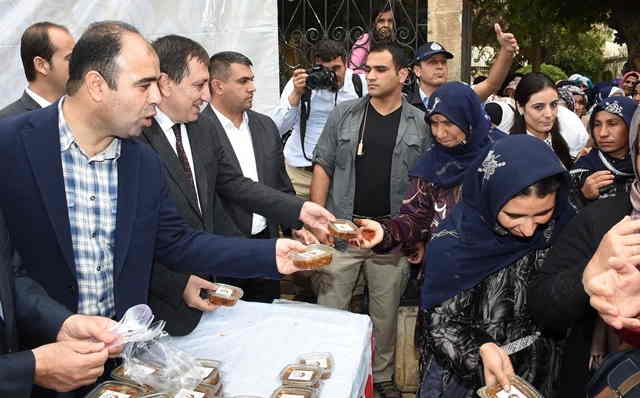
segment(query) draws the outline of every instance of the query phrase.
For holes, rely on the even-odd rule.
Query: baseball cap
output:
[[[432,41],[419,47],[416,53],[416,62],[419,62],[425,60],[434,55],[439,54],[444,54],[447,59],[450,59],[454,57],[452,53],[448,52],[442,45],[436,42]]]

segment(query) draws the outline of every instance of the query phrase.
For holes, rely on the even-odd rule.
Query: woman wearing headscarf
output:
[[[471,398],[478,387],[499,383],[507,387],[506,375],[514,372],[532,384],[547,397],[552,392],[560,364],[561,350],[557,341],[543,334],[533,323],[528,311],[526,291],[530,276],[540,265],[556,234],[574,213],[568,202],[568,176],[566,170],[549,147],[542,141],[526,135],[506,137],[494,143],[467,171],[462,198],[452,213],[440,226],[427,247],[427,269],[421,293],[420,312],[425,318],[420,365],[421,375],[420,398],[442,397]]]
[[[466,168],[461,199],[452,212],[438,227],[427,247],[419,316],[422,320],[417,328],[417,348],[420,354],[419,398],[445,397],[470,398],[482,384],[500,383],[506,388],[505,375],[515,372],[546,394],[552,390],[559,365],[561,351],[555,340],[541,334],[528,315],[526,290],[530,274],[539,266],[556,234],[574,213],[568,202],[568,173],[551,149],[542,141],[526,135],[516,135],[497,140],[488,147]],[[368,220],[362,230],[362,241],[367,241],[375,232]],[[507,354],[513,354],[510,361]]]
[[[449,82],[438,88],[429,99],[427,113],[424,120],[430,125],[435,144],[424,153],[410,172],[411,182],[398,216],[380,223],[372,220],[364,220],[358,221],[376,231],[374,237],[362,246],[378,252],[387,252],[401,244],[406,253],[414,257],[413,262],[421,263],[424,244],[439,224],[450,212],[453,206],[458,202],[464,173],[477,156],[496,140],[507,135],[492,127],[478,97],[471,87],[459,82]]]
[[[628,142],[634,166],[635,179],[628,195],[620,195],[610,198],[599,200],[581,210],[575,218],[569,223],[558,238],[540,270],[529,287],[529,308],[538,325],[546,330],[561,334],[570,331],[566,341],[565,354],[560,374],[562,382],[559,396],[568,397],[585,396],[585,387],[590,377],[590,366],[593,362],[596,322],[599,318],[596,312],[589,304],[590,299],[583,287],[583,278],[588,279],[587,271],[597,272],[599,268],[607,268],[612,258],[637,253],[640,247],[636,228],[629,228],[630,223],[638,223],[625,216],[640,216],[640,185],[638,178],[638,130],[640,122],[640,108],[636,108],[634,116],[631,122]],[[624,331],[621,336],[635,346],[640,346],[640,340],[635,340],[632,332]],[[615,351],[618,347],[608,347]],[[611,242],[615,242],[614,249]]]
[[[624,95],[631,97],[633,94],[633,89],[635,85],[640,81],[640,73],[636,71],[628,71],[623,77],[620,83],[620,88],[624,90]]]
[[[594,143],[594,149],[577,161],[573,166],[570,172],[571,180],[571,201],[576,209],[580,209],[593,201],[627,193],[631,184],[635,177],[633,171],[633,163],[629,151],[628,140],[630,124],[637,105],[630,99],[626,97],[609,97],[596,105],[591,115],[588,127]]]
[[[624,92],[622,88],[614,86],[609,83],[597,83],[593,88],[594,97],[594,101],[593,106],[594,106],[601,102],[605,99],[609,97],[620,96],[624,96]]]

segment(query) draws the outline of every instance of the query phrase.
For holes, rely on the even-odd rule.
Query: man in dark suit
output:
[[[0,121],[0,169],[4,171],[0,184],[0,208],[4,210],[7,226],[16,248],[22,254],[27,274],[42,285],[50,296],[73,312],[119,318],[133,305],[147,302],[153,258],[179,271],[211,273],[228,276],[276,278],[298,270],[288,256],[291,252],[304,250],[304,244],[290,240],[251,240],[219,237],[189,228],[176,211],[175,204],[170,198],[162,161],[148,146],[130,139],[140,134],[142,128],[150,126],[161,98],[157,84],[160,74],[158,59],[153,49],[133,26],[119,22],[99,22],[91,25],[78,42],[72,53],[67,93],[59,102],[43,109]],[[313,226],[325,226],[333,216],[321,207],[301,205],[301,221]]]
[[[64,95],[65,85],[68,78],[68,62],[75,42],[66,27],[49,22],[39,22],[26,29],[22,36],[20,49],[23,67],[28,84],[23,94],[19,99],[0,110],[0,119],[41,108],[49,105]]]
[[[179,214],[194,228],[205,231],[213,232],[217,194],[234,202],[246,209],[257,209],[290,226],[299,224],[297,217],[301,200],[293,195],[284,194],[243,177],[242,172],[233,165],[233,152],[228,152],[216,136],[211,134],[212,122],[206,118],[199,118],[200,106],[209,100],[208,69],[209,59],[205,49],[195,41],[182,36],[168,35],[158,39],[152,44],[159,58],[161,76],[158,84],[162,98],[151,126],[144,129],[140,138],[155,150],[165,165],[170,196],[177,204]],[[188,334],[197,326],[202,312],[216,308],[200,296],[201,289],[215,288],[210,281],[214,275],[190,275],[172,271],[159,263],[154,266],[152,277],[149,302],[156,316],[167,321],[167,330],[174,335]],[[271,238],[268,234],[261,238]]]
[[[209,65],[211,101],[202,113],[212,119],[214,124],[213,133],[232,159],[233,165],[238,172],[251,179],[288,194],[295,195],[295,191],[285,169],[281,140],[276,126],[270,117],[251,110],[255,86],[251,60],[242,54],[230,51],[224,51],[211,56]],[[215,232],[224,235],[236,235],[254,238],[271,238],[279,236],[279,226],[277,221],[239,206],[233,198],[222,197],[215,205]],[[217,280],[242,287],[245,294],[245,300],[269,303],[280,296],[279,282],[260,278],[245,279],[227,278],[221,278]],[[307,244],[316,241],[314,236],[303,229],[293,230],[294,236]]]
[[[103,370],[103,366],[108,357],[108,351],[105,347],[105,343],[111,343],[115,337],[106,330],[116,322],[108,318],[91,316],[73,315],[70,311],[47,296],[41,286],[26,276],[14,277],[14,270],[20,268],[19,256],[15,255],[11,244],[3,215],[0,210],[0,395],[4,398],[24,398],[30,395],[34,384],[62,391],[67,391],[84,385],[93,383]],[[19,341],[29,338],[47,343],[32,350],[19,351]],[[92,342],[88,339],[94,339],[101,342]]]

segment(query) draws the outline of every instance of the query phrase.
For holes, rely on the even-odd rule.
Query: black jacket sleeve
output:
[[[150,295],[156,296],[167,302],[177,306],[182,303],[184,290],[190,277],[190,274],[177,272],[172,270],[161,264],[156,262],[153,266],[150,287]]]
[[[263,184],[257,183],[245,177],[234,166],[233,160],[222,145],[218,142],[218,138],[214,136],[215,141],[213,147],[218,165],[218,172],[215,189],[220,196],[256,213],[260,214],[279,223],[288,227],[299,228],[303,225],[298,218],[304,201],[294,195],[284,193]]]
[[[595,311],[589,306],[589,298],[583,288],[582,281],[582,275],[586,266],[597,249],[602,238],[607,231],[624,216],[624,198],[614,198],[601,200],[584,209],[561,231],[541,269],[534,277],[528,289],[528,301],[533,318],[540,326],[551,332],[558,333],[563,333],[577,322],[587,316],[594,317]]]

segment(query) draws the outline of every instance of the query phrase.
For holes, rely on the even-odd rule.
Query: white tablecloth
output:
[[[198,327],[188,336],[172,338],[178,347],[199,358],[222,360],[223,381],[225,396],[244,394],[268,398],[280,384],[279,373],[284,366],[295,361],[299,354],[310,352],[331,352],[335,359],[335,369],[330,379],[324,381],[320,398],[360,398],[363,394],[367,378],[370,373],[371,361],[371,322],[368,316],[329,309],[311,304],[265,304],[240,301],[233,307],[223,307],[213,312],[204,314]]]

